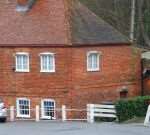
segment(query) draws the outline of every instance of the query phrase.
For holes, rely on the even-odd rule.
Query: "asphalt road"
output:
[[[5,124],[0,123],[0,135],[150,135],[150,127],[145,127],[141,124],[124,124],[106,123],[98,123],[90,124],[82,122],[64,122],[66,123],[58,122],[38,122],[40,123],[32,122],[15,122],[11,123],[3,123]]]

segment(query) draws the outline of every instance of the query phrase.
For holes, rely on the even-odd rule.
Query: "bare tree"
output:
[[[147,34],[144,27],[144,15],[143,11],[144,5],[144,0],[138,0],[137,4],[138,6],[138,19],[140,31],[144,40],[145,44],[149,46],[150,48],[150,39]]]
[[[131,30],[130,26],[131,18],[131,11],[132,0],[92,0],[92,3],[91,0],[79,0],[84,4],[85,4],[94,12],[100,17],[104,19],[106,21],[113,26],[122,33],[129,37],[130,37]],[[136,1],[135,8],[136,9],[135,16],[135,25],[134,32],[136,40],[137,45],[145,48],[146,47],[150,48],[150,0],[134,0]]]

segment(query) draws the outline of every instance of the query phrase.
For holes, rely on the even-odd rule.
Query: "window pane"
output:
[[[18,104],[19,102],[19,109],[18,107],[19,111],[19,115],[24,116],[29,116],[30,112],[29,108],[30,110],[29,101],[30,100],[19,100]]]
[[[28,56],[26,55],[17,55],[16,58],[16,70],[21,70],[19,71],[28,70]]]
[[[93,54],[92,57],[93,57],[92,66],[93,69],[97,68],[97,57],[98,59],[97,54]]]
[[[43,69],[45,69],[46,71],[47,67],[47,57],[45,56],[43,56],[43,63],[44,61],[43,65]]]
[[[54,60],[52,56],[49,56],[49,70],[53,70],[53,65],[54,67],[53,63],[53,59]]]
[[[49,118],[54,117],[55,112],[54,111],[54,102],[52,101],[43,101],[44,108],[43,112],[44,110],[44,116],[51,117]]]
[[[26,60],[28,59],[27,56],[23,56],[23,69],[27,69],[28,68],[27,65],[28,61]]]
[[[42,65],[41,66],[42,70],[46,71],[50,71],[54,70],[54,56],[50,55],[42,55],[41,58],[41,63]]]
[[[89,54],[88,59],[88,69],[91,68],[91,58]]]
[[[17,65],[17,69],[21,69],[21,57],[19,56],[17,56],[17,61],[16,59]]]
[[[90,55],[89,53],[88,60],[88,69],[91,70],[97,70],[99,67],[99,60],[98,62],[99,58],[99,55],[96,53],[91,53]]]

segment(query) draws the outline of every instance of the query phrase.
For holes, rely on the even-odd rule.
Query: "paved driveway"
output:
[[[122,124],[121,125],[112,123],[97,123],[91,124],[79,122],[68,122],[64,123],[60,122],[41,122],[37,123],[33,122],[15,122],[13,123],[9,123],[1,124],[0,122],[0,135],[150,135],[150,127],[145,127],[139,124],[132,124],[128,125]]]

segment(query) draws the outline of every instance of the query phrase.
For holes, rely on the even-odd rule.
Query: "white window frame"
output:
[[[91,72],[94,71],[100,71],[100,59],[101,53],[97,51],[89,51],[87,54],[87,71]],[[92,54],[97,54],[98,56],[97,63],[98,67],[96,68],[89,68],[89,56]]]
[[[55,120],[56,118],[56,110],[55,112],[56,107],[56,103],[54,99],[42,99],[41,102],[41,118],[44,119]],[[54,117],[49,116],[45,116],[44,113],[44,102],[53,102],[54,104]]]
[[[16,101],[16,108],[17,116],[16,117],[26,118],[30,118],[30,99],[26,98],[17,98]],[[20,114],[20,110],[19,103],[20,100],[27,100],[29,103],[29,114],[28,115],[22,114]]]
[[[40,72],[46,72],[51,73],[55,72],[55,53],[45,52],[44,53],[40,53]],[[53,58],[53,69],[51,70],[47,70],[43,69],[42,63],[43,65],[42,56],[52,56]]]
[[[16,69],[15,67],[15,72],[29,72],[29,53],[23,52],[17,52],[15,56],[15,62],[16,66],[15,64]],[[17,56],[23,56],[21,55],[27,56],[27,69],[18,69],[17,66],[18,65],[17,60]]]

